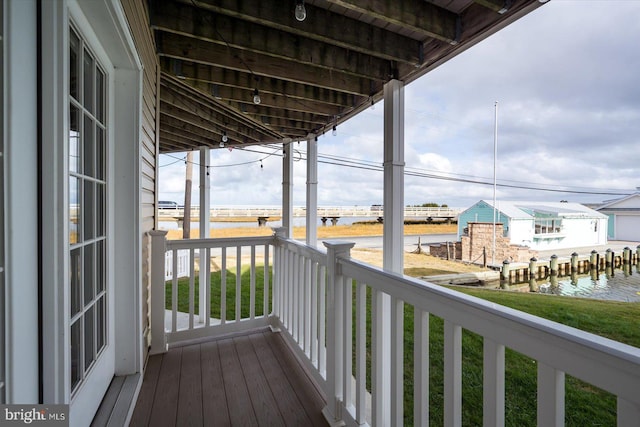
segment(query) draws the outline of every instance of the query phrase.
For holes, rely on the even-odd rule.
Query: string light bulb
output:
[[[306,18],[306,9],[304,4],[304,0],[296,0],[295,13],[295,19],[301,22],[305,20]]]
[[[333,136],[337,136],[337,127],[338,126],[334,125],[332,130],[332,134]]]
[[[224,143],[228,142],[228,137],[226,131],[223,131],[221,141]]]
[[[261,100],[258,89],[256,87],[254,90],[253,102],[257,105],[261,103]]]

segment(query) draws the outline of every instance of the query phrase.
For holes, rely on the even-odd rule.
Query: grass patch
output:
[[[210,273],[210,290],[211,300],[210,305],[211,317],[221,319],[222,284],[222,270]],[[246,318],[250,317],[251,301],[251,274],[250,267],[242,267],[241,274],[240,301],[240,318]],[[226,320],[235,320],[236,312],[235,302],[236,298],[236,280],[237,276],[234,268],[226,270]],[[263,316],[264,306],[264,269],[261,265],[255,267],[255,316]],[[189,313],[189,277],[178,279],[178,312]],[[199,314],[199,278],[197,274],[194,280],[194,314]],[[172,281],[167,281],[165,287],[166,309],[171,309],[172,299]],[[269,310],[271,312],[272,288],[272,276],[271,269],[269,269]]]

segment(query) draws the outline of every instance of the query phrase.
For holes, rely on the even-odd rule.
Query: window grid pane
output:
[[[81,192],[81,181],[77,177],[71,176],[69,178],[69,238],[70,244],[74,244],[79,243],[82,239],[81,235],[82,225],[81,214],[82,214],[80,202]]]
[[[69,61],[70,59],[69,68],[69,80],[70,94],[74,99],[79,99],[79,93],[78,95],[79,87],[79,71],[78,73],[79,63],[80,41],[78,37],[72,29],[70,32],[70,50]]]
[[[94,340],[95,335],[94,326],[94,317],[95,311],[93,306],[84,314],[84,366],[85,370],[90,367],[90,366],[95,359]]]
[[[83,369],[82,368],[82,357],[81,334],[81,318],[71,325],[71,334],[70,338],[71,344],[71,353],[70,357],[71,367],[71,389],[74,390],[80,382],[82,378]]]
[[[94,72],[95,64],[94,60],[92,56],[87,49],[84,49],[83,56],[83,63],[84,97],[83,101],[83,105],[88,111],[92,113],[95,111],[94,106]]]
[[[88,180],[84,180],[83,185],[84,194],[83,195],[83,215],[84,228],[83,242],[95,238],[95,229],[94,225],[95,217],[95,202],[94,198],[95,188],[95,183]]]
[[[95,146],[94,123],[90,116],[85,114],[84,118],[83,151],[83,174],[90,177],[95,177],[95,169],[94,165],[95,161]]]

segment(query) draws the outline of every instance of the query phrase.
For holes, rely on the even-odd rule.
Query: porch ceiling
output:
[[[218,148],[224,131],[228,137],[227,146],[281,142],[304,139],[309,135],[324,133],[382,98],[383,84],[393,78],[409,83],[505,26],[540,6],[540,0],[305,0],[306,19],[300,23],[294,18],[295,0],[149,0],[149,12],[162,72],[161,85],[160,151],[164,153],[193,149],[203,146]],[[257,88],[261,99],[260,105],[252,101]]]

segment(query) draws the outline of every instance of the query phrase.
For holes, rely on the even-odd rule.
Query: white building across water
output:
[[[534,250],[550,250],[576,247],[599,246],[607,243],[607,230],[608,216],[603,214],[578,203],[556,202],[510,201],[498,200],[495,206],[495,222],[503,224],[503,236],[508,238],[511,245],[526,246]],[[465,234],[469,223],[473,222],[492,223],[494,219],[494,209],[493,202],[481,200],[461,213],[458,220],[458,240]]]

